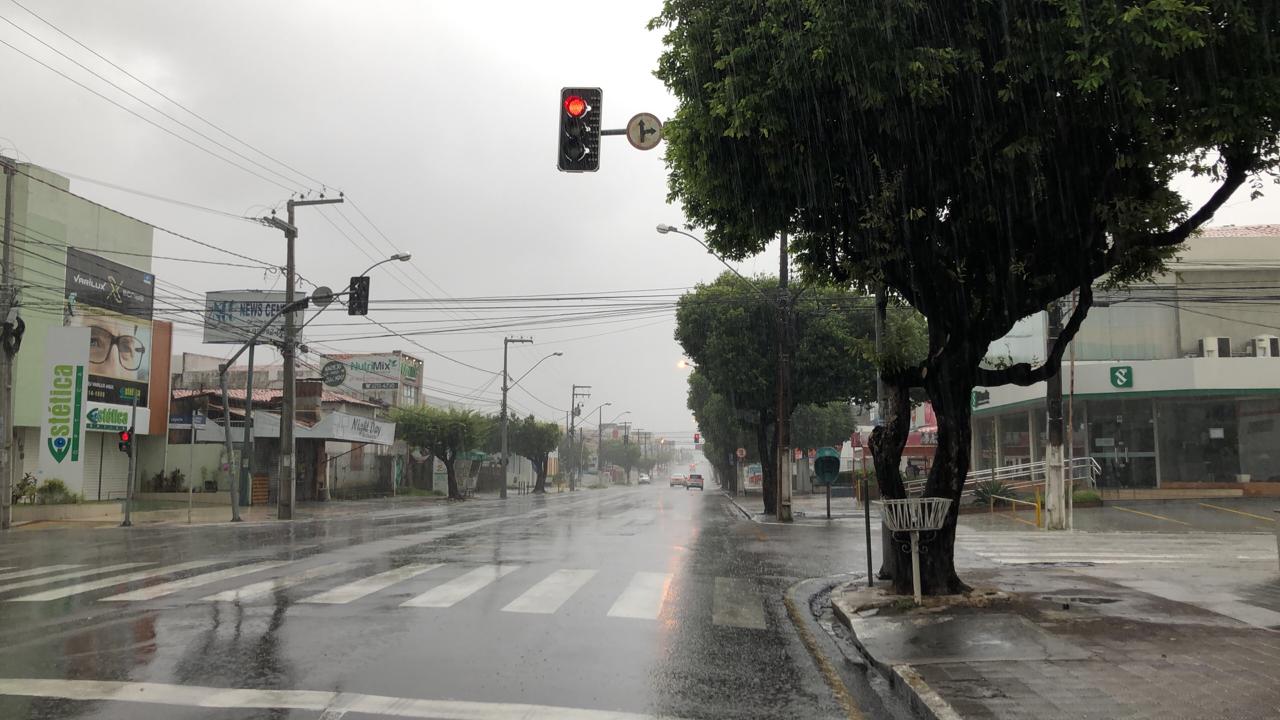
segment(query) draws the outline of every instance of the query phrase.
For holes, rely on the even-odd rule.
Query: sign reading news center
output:
[[[83,485],[85,414],[90,338],[90,327],[54,327],[49,329],[46,339],[42,390],[45,400],[38,465],[42,477],[60,479],[75,491]]]
[[[284,340],[284,315],[276,316],[285,306],[286,293],[281,291],[231,290],[206,293],[203,342],[213,344],[243,344],[270,320],[270,324],[260,337],[259,344],[278,343]],[[303,313],[295,312],[295,325],[301,325]]]

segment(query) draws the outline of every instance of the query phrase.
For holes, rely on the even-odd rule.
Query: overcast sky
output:
[[[722,267],[688,238],[654,233],[656,223],[681,223],[679,209],[667,204],[662,151],[636,152],[621,137],[605,138],[600,172],[572,176],[555,171],[556,106],[562,85],[600,85],[606,127],[620,127],[636,111],[668,116],[675,101],[652,75],[662,36],[644,27],[661,5],[654,0],[600,3],[502,0],[363,2],[220,0],[216,2],[19,0],[54,25],[218,125],[305,174],[344,191],[392,242],[386,241],[353,210],[300,209],[299,274],[340,289],[350,275],[397,250],[413,253],[412,267],[374,270],[372,316],[384,322],[435,321],[437,325],[479,324],[473,314],[389,311],[378,300],[424,297],[552,294],[687,287],[713,278]],[[178,199],[238,215],[260,215],[288,198],[289,191],[194,148],[1,45],[4,91],[0,96],[0,150],[48,168]],[[573,382],[594,386],[587,408],[611,401],[606,418],[628,409],[635,424],[669,434],[692,431],[671,317],[649,315],[560,328],[529,327],[414,337],[422,345],[488,371],[500,369],[503,334],[531,335],[537,344],[512,349],[512,375],[517,376],[548,352],[564,351],[531,374],[511,397],[516,409],[562,420]],[[283,264],[284,244],[279,231],[75,180],[73,190],[124,212],[252,257]],[[491,399],[499,393],[495,376],[441,359],[398,337],[341,343],[326,337],[383,332],[364,320],[345,328],[321,324],[348,320],[331,309],[308,339],[348,351],[403,350],[425,359],[427,386]],[[7,0],[0,0],[0,14],[193,127],[288,176],[294,173],[228,139],[141,87]],[[177,126],[2,21],[0,38],[161,125],[290,188],[302,185],[286,182]],[[284,287],[280,278],[256,270],[156,260],[156,277],[196,295],[214,289]],[[1214,223],[1276,222],[1274,198],[1251,203],[1241,193]],[[158,232],[154,254],[216,260],[230,258]],[[175,349],[227,354],[226,346],[201,346],[196,329],[179,327]],[[776,260],[764,256],[744,264],[743,272],[775,272]]]

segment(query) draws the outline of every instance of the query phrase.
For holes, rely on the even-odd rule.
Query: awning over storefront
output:
[[[326,414],[319,422],[312,424],[295,422],[295,439],[305,439],[365,443],[379,445],[392,445],[395,438],[395,423],[339,412],[332,412]],[[276,413],[254,410],[254,438],[279,438],[280,416]],[[211,419],[202,427],[197,425],[197,442],[223,442],[224,438],[222,426]],[[241,439],[242,427],[237,423],[231,427],[232,440],[237,442]]]

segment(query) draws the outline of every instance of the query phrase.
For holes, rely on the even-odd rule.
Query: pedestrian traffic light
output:
[[[560,119],[558,169],[564,172],[593,172],[599,170],[599,153],[601,129],[602,90],[598,88],[562,88],[560,100]]]
[[[367,315],[370,289],[370,278],[366,276],[351,277],[349,288],[350,288],[347,307],[347,314],[351,316],[362,316]]]
[[[118,431],[118,449],[131,456],[132,452],[133,429],[131,426],[129,429]]]

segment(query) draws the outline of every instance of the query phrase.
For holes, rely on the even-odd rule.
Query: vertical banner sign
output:
[[[45,362],[43,372],[43,396],[45,401],[40,449],[39,466],[43,477],[62,479],[71,489],[82,487],[84,462],[83,438],[84,434],[83,418],[88,377],[87,371],[90,337],[90,329],[86,327],[54,327],[49,330],[45,346]]]

